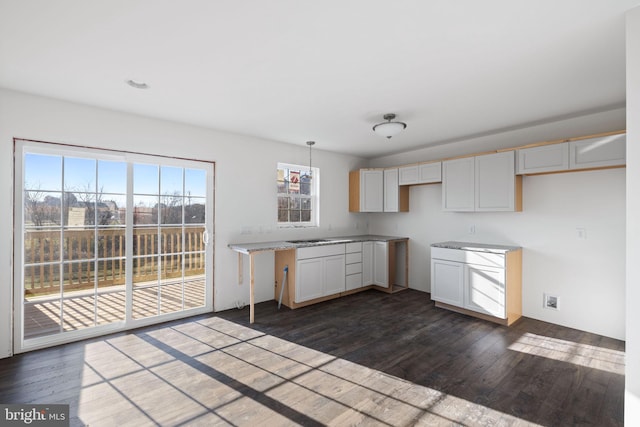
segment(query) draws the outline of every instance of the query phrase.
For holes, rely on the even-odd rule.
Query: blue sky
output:
[[[85,191],[89,187],[93,191],[96,187],[96,168],[97,170],[97,189],[103,193],[118,194],[126,194],[126,174],[127,166],[126,162],[102,160],[97,160],[86,158],[54,156],[28,153],[25,156],[25,190],[55,191],[62,191],[62,166],[64,160],[64,185],[66,190]],[[135,163],[134,168],[134,194],[167,194],[182,193],[182,168],[170,166],[164,166]],[[185,187],[185,193],[195,197],[206,197],[206,171],[202,169],[184,169]],[[157,188],[160,179],[160,189]]]

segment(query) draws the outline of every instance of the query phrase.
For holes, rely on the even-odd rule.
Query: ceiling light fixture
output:
[[[309,148],[309,177],[311,180],[312,174],[312,148],[315,144],[315,141],[307,141],[306,144]]]
[[[132,87],[138,89],[147,89],[150,87],[147,83],[143,82],[140,82],[130,79],[126,81],[127,84]]]
[[[397,115],[394,114],[386,114],[382,117],[388,121],[380,123],[373,126],[373,131],[378,134],[383,136],[389,139],[399,133],[407,127],[406,123],[401,122],[397,121],[393,121]]]

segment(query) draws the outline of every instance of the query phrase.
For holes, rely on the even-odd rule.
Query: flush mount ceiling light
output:
[[[126,81],[127,84],[132,87],[138,89],[148,89],[149,87],[148,83],[142,82],[137,81],[130,79]]]
[[[399,133],[406,128],[407,125],[405,123],[397,121],[393,121],[397,115],[393,114],[386,114],[382,117],[388,121],[380,123],[373,126],[373,131],[376,133],[389,139]]]

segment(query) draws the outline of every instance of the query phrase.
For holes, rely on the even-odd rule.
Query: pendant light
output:
[[[397,115],[390,113],[383,116],[383,118],[388,121],[380,123],[373,126],[373,131],[378,134],[383,136],[389,139],[399,133],[407,127],[406,123],[397,121],[393,121]]]
[[[309,147],[309,173],[308,175],[310,180],[312,177],[312,146],[315,145],[315,141],[307,141],[306,143]]]

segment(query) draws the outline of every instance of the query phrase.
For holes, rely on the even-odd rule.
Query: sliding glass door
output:
[[[213,308],[213,243],[213,163],[202,162],[16,140],[15,241],[15,340],[17,352],[208,311]]]

